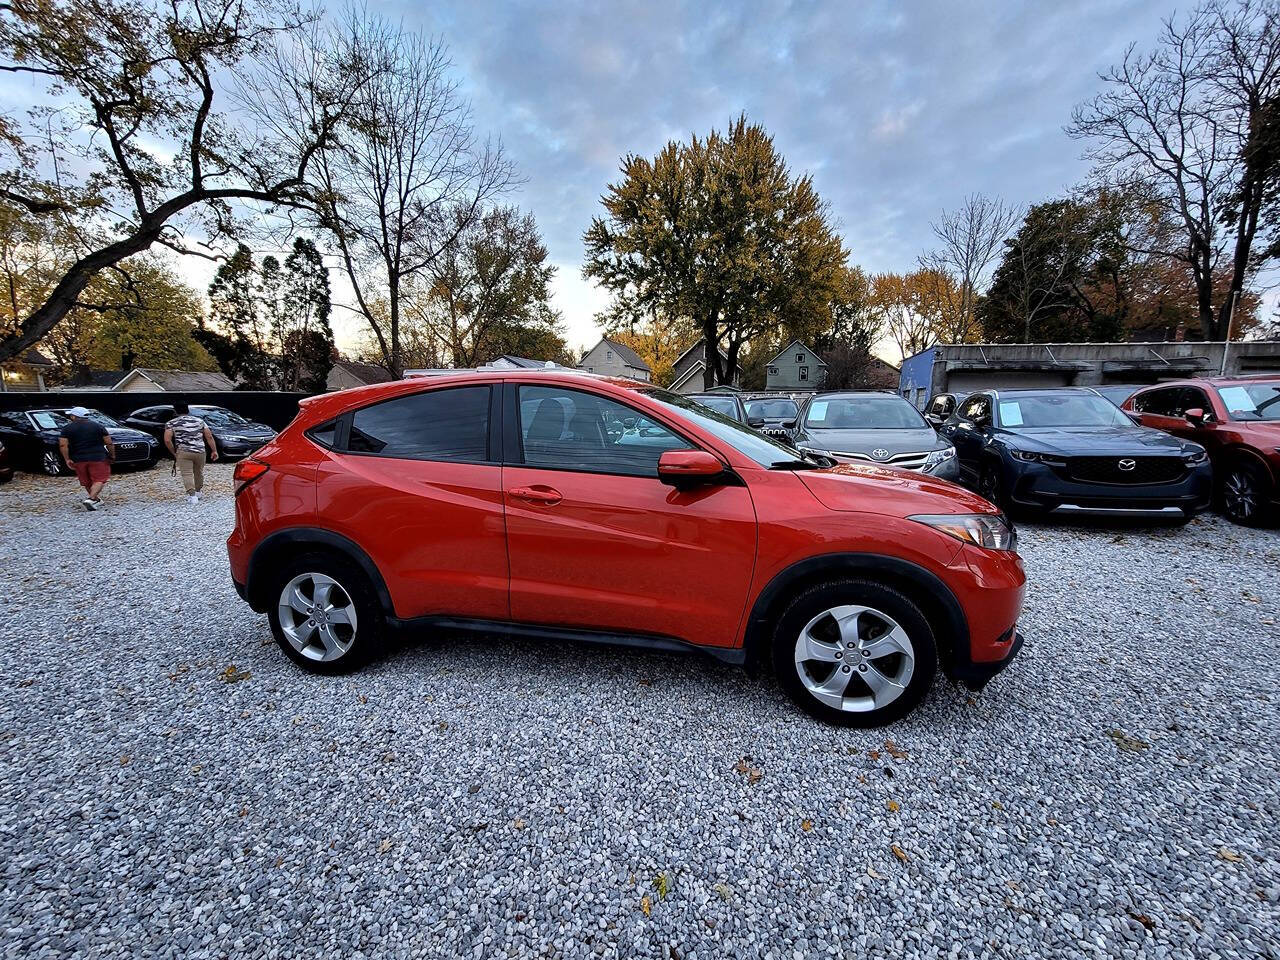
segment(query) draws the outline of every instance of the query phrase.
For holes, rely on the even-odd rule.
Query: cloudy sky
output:
[[[439,0],[375,7],[446,40],[480,129],[500,136],[527,183],[511,199],[535,214],[559,271],[555,294],[574,347],[596,340],[592,317],[605,297],[580,277],[583,230],[599,209],[599,198],[626,152],[652,155],[666,140],[722,128],[741,111],[767,128],[793,169],[810,172],[838,222],[854,261],[872,271],[907,270],[930,241],[929,221],[971,191],[999,195],[1015,203],[1033,202],[1064,190],[1084,175],[1079,146],[1062,132],[1073,105],[1098,89],[1097,73],[1120,58],[1129,41],[1149,46],[1174,0],[928,2],[764,3],[595,2],[503,3]]]

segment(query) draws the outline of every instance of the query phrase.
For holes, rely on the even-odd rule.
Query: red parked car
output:
[[[681,396],[643,384],[561,371],[495,371],[399,381],[311,398],[288,428],[236,467],[236,526],[227,543],[238,593],[257,611],[266,613],[284,654],[309,671],[340,672],[367,660],[389,628],[401,625],[500,632],[531,638],[565,637],[663,649],[696,647],[729,662],[771,661],[785,689],[808,713],[837,724],[874,725],[902,717],[923,698],[938,668],[975,690],[1005,667],[1022,644],[1016,629],[1026,583],[1012,528],[994,505],[946,481],[886,468],[813,459]]]
[[[1275,519],[1280,510],[1280,376],[1192,379],[1164,383],[1141,390],[1126,400],[1122,408],[1133,413],[1144,426],[1153,427],[1201,444],[1208,452],[1214,468],[1217,499],[1222,511],[1235,522],[1259,526]]]

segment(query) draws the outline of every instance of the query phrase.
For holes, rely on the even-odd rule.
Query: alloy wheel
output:
[[[317,572],[301,573],[288,582],[281,591],[278,606],[280,628],[289,643],[300,655],[319,662],[331,662],[347,654],[354,643],[357,629],[357,616],[354,602],[346,589],[334,578]]]
[[[61,474],[63,469],[59,454],[51,450],[47,450],[43,453],[42,460],[42,465],[45,472],[51,476],[57,476]]]
[[[1231,517],[1241,520],[1248,520],[1253,518],[1257,510],[1260,493],[1253,476],[1247,469],[1235,468],[1228,475],[1224,482],[1223,491],[1226,509]]]
[[[915,667],[915,652],[908,634],[892,617],[874,608],[856,605],[844,605],[828,609],[816,616],[801,630],[795,645],[796,672],[809,693],[828,707],[849,712],[867,712],[884,708],[900,698],[910,681]]]

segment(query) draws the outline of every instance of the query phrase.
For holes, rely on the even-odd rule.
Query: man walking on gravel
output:
[[[198,503],[203,485],[203,469],[207,447],[209,460],[217,461],[218,457],[215,441],[210,430],[203,420],[191,414],[187,402],[174,401],[175,418],[166,423],[164,434],[164,442],[175,459],[175,469],[180,472],[189,503]]]
[[[110,477],[110,464],[115,454],[113,441],[105,427],[89,419],[89,410],[81,406],[76,406],[67,411],[70,421],[61,429],[59,441],[60,453],[67,466],[74,470],[87,495],[81,502],[88,511],[101,509],[100,493]]]

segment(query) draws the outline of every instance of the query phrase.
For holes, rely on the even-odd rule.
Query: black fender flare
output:
[[[252,609],[260,613],[265,612],[270,602],[264,595],[268,572],[281,554],[298,552],[299,548],[316,547],[332,550],[343,555],[358,566],[367,577],[388,617],[394,617],[394,608],[384,580],[376,565],[364,549],[348,537],[323,528],[307,527],[291,527],[271,533],[257,545],[250,557],[245,587],[245,597]]]
[[[810,585],[832,579],[849,576],[877,580],[902,589],[919,605],[933,627],[944,667],[950,670],[970,662],[970,635],[968,621],[959,602],[952,591],[937,575],[913,562],[897,557],[872,553],[842,552],[815,556],[795,563],[776,574],[760,593],[753,605],[744,633],[743,647],[748,663],[758,663],[767,652],[772,638],[773,626],[791,596]]]

